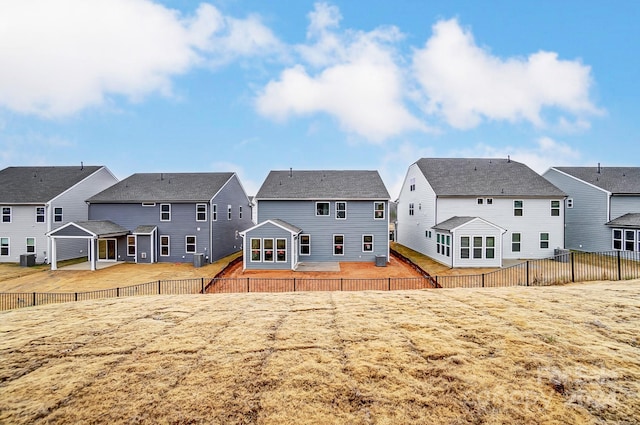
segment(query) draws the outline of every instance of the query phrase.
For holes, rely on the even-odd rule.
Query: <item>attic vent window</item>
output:
[[[142,206],[145,207],[155,207],[156,205],[156,203],[154,202],[142,202]]]

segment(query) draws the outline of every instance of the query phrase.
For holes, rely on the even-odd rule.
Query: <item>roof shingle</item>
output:
[[[555,169],[598,187],[614,194],[640,194],[640,167],[552,167]]]

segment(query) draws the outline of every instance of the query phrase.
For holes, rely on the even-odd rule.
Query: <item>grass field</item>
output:
[[[23,424],[102,423],[125,424],[175,423],[266,424],[389,424],[412,423],[439,424],[588,423],[634,424],[640,422],[640,280],[536,288],[458,289],[387,292],[337,292],[136,297],[62,304],[0,312],[0,423]]]

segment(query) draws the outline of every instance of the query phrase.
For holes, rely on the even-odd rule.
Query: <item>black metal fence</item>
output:
[[[368,290],[383,291],[437,288],[460,288],[522,286],[546,286],[574,282],[601,280],[620,280],[640,278],[640,252],[611,251],[597,253],[567,252],[548,259],[526,261],[513,266],[487,273],[476,275],[455,275],[431,276],[417,266],[423,276],[411,278],[364,278],[360,279],[344,278],[226,278],[222,277],[156,281],[124,287],[86,292],[64,293],[0,293],[0,311],[24,307],[65,302],[144,295],[212,294],[217,293],[327,291],[364,291]]]

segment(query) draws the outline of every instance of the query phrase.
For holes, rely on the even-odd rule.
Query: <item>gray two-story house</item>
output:
[[[389,255],[389,194],[377,171],[326,170],[312,171],[287,170],[270,172],[254,199],[258,210],[258,225],[240,233],[245,240],[243,265],[244,269],[297,269],[300,262],[338,262],[375,261],[383,256],[386,261]]]
[[[49,261],[51,248],[47,233],[75,220],[87,220],[88,216],[87,198],[118,182],[117,178],[104,166],[95,166],[79,165],[77,166],[37,166],[9,167],[0,171],[0,262],[18,262],[22,254],[35,255],[35,262],[44,263]],[[69,239],[58,245],[58,258],[62,260],[87,256],[86,244],[74,239]]]
[[[50,235],[55,239],[84,238],[88,241],[92,261],[124,261],[140,263],[171,262],[193,262],[195,254],[202,254],[204,262],[209,263],[240,250],[243,242],[238,233],[253,225],[249,200],[236,174],[231,172],[213,173],[137,173],[89,198],[89,221],[72,223]]]
[[[545,178],[564,191],[568,196],[565,202],[565,244],[568,249],[595,252],[615,250],[640,252],[640,167],[598,167],[553,167],[543,174]]]

